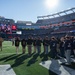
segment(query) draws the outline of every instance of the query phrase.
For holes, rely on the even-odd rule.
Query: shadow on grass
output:
[[[42,61],[47,61],[48,59],[48,55],[44,55]]]
[[[57,74],[49,70],[47,71],[49,71],[49,75],[57,75]]]
[[[16,59],[17,58],[23,54],[21,54],[16,55],[15,53],[15,55],[6,59],[5,62]]]
[[[0,58],[0,61],[6,60],[16,55],[14,54],[11,55]]]
[[[27,55],[22,54],[18,55],[10,59],[15,59],[14,64],[10,65],[12,66],[8,68],[7,70],[8,72],[11,68],[18,67],[20,64],[21,66],[28,57],[29,59],[29,56]],[[20,57],[20,55],[21,55],[21,56]],[[19,57],[18,58],[18,56],[19,56]]]
[[[19,65],[23,64],[26,59],[30,57],[27,55],[23,55],[18,58],[16,58],[14,64],[11,65],[12,69],[14,67],[20,66]]]
[[[64,63],[60,65],[62,65],[75,70],[75,62],[72,62],[71,65],[67,65]]]
[[[33,56],[35,54],[33,53],[27,56],[29,57],[29,58]]]
[[[37,58],[39,55],[40,54],[35,54],[34,53],[33,58],[31,58],[28,62],[27,66],[29,66],[33,64],[37,61],[38,61]]]
[[[40,54],[40,58],[44,57],[45,52],[44,54],[44,52]]]

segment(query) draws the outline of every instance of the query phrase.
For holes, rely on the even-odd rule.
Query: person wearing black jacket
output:
[[[60,52],[60,56],[63,57],[64,57],[64,52],[65,54],[64,49],[64,45],[65,43],[64,38],[63,36],[60,40],[60,45],[59,46]]]
[[[42,41],[40,37],[38,37],[36,43],[37,51],[38,55],[41,51],[41,45]]]
[[[33,41],[31,36],[29,36],[27,41],[28,49],[28,54],[31,55],[32,51],[32,45]]]
[[[72,43],[69,35],[68,37],[67,35],[64,46],[65,50],[65,54],[67,62],[66,64],[69,65],[71,64],[71,59],[70,55],[71,55]]]
[[[16,53],[17,55],[18,53],[20,43],[20,41],[19,37],[16,37],[15,41]]]
[[[47,35],[43,41],[45,50],[45,54],[48,54],[48,50],[49,42],[48,36]]]
[[[57,49],[58,43],[55,37],[51,37],[50,44],[49,42],[50,46],[50,52],[51,58],[56,58],[57,56]]]
[[[74,55],[73,47],[73,43],[74,37],[72,36],[70,36],[70,39],[72,43],[71,55],[72,58]]]
[[[73,40],[73,46],[74,56],[75,58],[75,36]]]
[[[26,41],[27,40],[23,39],[21,40],[22,50],[23,55],[25,53]]]
[[[37,38],[35,38],[37,37],[33,38],[33,43],[34,49],[34,53],[36,53],[36,42]]]
[[[43,49],[44,49],[43,53],[45,53],[45,43],[44,45],[45,37],[43,40]]]

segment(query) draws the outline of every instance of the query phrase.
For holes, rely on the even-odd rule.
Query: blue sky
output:
[[[60,12],[61,10],[65,10],[72,7],[75,7],[75,0],[59,0],[59,3],[57,7],[48,9],[47,8],[44,4],[44,1],[46,0],[0,0],[0,16],[3,16],[10,19],[14,19],[15,21],[19,20],[28,21],[36,22],[37,20],[37,16],[41,16],[42,14],[42,16],[47,15],[49,15],[56,12]]]

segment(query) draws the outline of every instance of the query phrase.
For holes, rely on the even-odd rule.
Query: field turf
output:
[[[39,65],[40,62],[46,60],[50,60],[50,59],[49,55],[48,57],[44,55],[43,55],[42,51],[43,52],[43,45],[41,48],[42,52],[41,53],[40,55],[34,53],[33,52],[31,56],[28,56],[27,50],[28,51],[26,46],[26,53],[24,54],[22,54],[22,48],[20,44],[19,50],[19,54],[16,55],[16,50],[14,49],[16,49],[14,45],[13,47],[11,41],[4,41],[3,44],[3,49],[4,50],[0,51],[0,65],[6,64],[10,64],[11,66],[14,70],[16,74],[17,75],[53,75],[53,73],[47,69]],[[33,46],[32,49],[33,51]]]

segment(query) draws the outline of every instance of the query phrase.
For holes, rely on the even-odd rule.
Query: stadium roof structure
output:
[[[62,14],[66,15],[71,13],[75,13],[75,7],[72,8],[70,8],[66,10],[56,13],[49,15],[44,16],[40,16],[36,17],[39,19],[43,19],[47,18],[48,19],[53,16],[53,18],[57,17],[55,16],[58,15],[58,17],[62,16]],[[70,13],[70,11],[71,11],[71,12]],[[69,13],[68,14],[68,12],[69,12]]]

